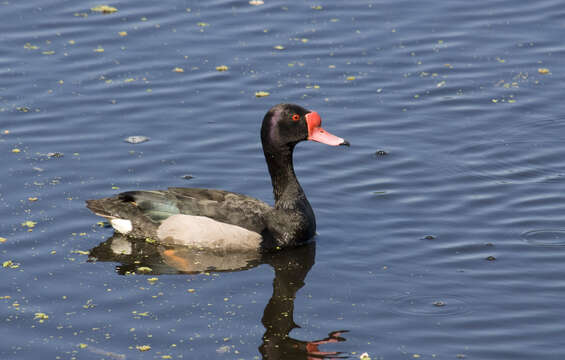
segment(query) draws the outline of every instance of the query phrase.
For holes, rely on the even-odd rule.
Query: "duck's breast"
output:
[[[220,249],[234,251],[241,251],[258,250],[261,244],[262,236],[258,233],[246,229],[242,227],[221,222],[202,216],[178,214],[171,216],[162,222],[157,231],[157,236],[161,242],[189,246],[205,249]]]

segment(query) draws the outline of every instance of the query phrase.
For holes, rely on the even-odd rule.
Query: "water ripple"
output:
[[[446,317],[453,317],[462,314],[467,314],[470,310],[469,303],[461,297],[447,294],[439,294],[437,295],[408,295],[391,300],[390,306],[392,311],[402,314],[421,316]]]
[[[558,247],[565,246],[565,230],[561,229],[540,229],[538,230],[532,230],[521,234],[521,238],[530,244],[537,246],[548,247]]]

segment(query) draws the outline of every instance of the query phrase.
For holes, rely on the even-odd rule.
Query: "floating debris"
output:
[[[493,256],[489,256],[485,259],[487,260],[490,261],[494,261],[497,259]]]
[[[118,9],[114,7],[106,5],[100,5],[92,8],[91,7],[91,11],[96,12],[100,12],[104,14],[110,14],[118,11]]]
[[[72,250],[71,253],[76,253],[82,255],[89,255],[90,253],[89,251],[79,250]]]
[[[103,48],[99,46],[99,47],[92,50],[95,52],[101,53],[104,52],[104,48]]]
[[[433,301],[433,305],[437,307],[442,307],[446,305],[445,302],[439,300],[434,302]]]
[[[137,144],[149,141],[150,140],[148,137],[139,135],[140,136],[130,136],[124,139],[124,141],[133,144]]]
[[[36,197],[28,197],[28,201],[33,202],[38,201],[38,198]]]
[[[274,46],[274,49],[279,50],[284,50],[285,48],[285,47],[281,45],[278,45]]]
[[[151,350],[151,346],[147,345],[137,345],[136,348],[137,349],[142,352],[148,351]]]
[[[40,323],[42,323],[46,320],[50,318],[49,317],[47,314],[40,312],[38,312],[34,314],[34,320],[39,320]]]
[[[96,307],[96,304],[94,304],[92,299],[88,299],[85,304],[85,305],[81,306],[85,309],[91,309]]]
[[[366,352],[362,353],[360,356],[360,360],[371,360],[371,359],[368,353]]]
[[[352,81],[356,79],[356,77],[354,76],[350,76],[345,79],[348,81]]]
[[[182,73],[184,73],[184,69],[180,67],[175,67],[173,70],[173,72]]]
[[[550,72],[550,70],[546,68],[538,68],[538,73],[542,74],[543,75],[549,74]]]
[[[376,156],[384,156],[388,155],[388,152],[387,152],[383,150],[377,150],[375,153]]]
[[[24,112],[26,113],[30,111],[30,108],[26,107],[27,106],[24,106],[20,107],[16,107],[16,110],[20,112]]]
[[[26,221],[20,224],[24,227],[33,228],[34,228],[37,223],[38,222],[31,221],[27,220],[29,221]]]
[[[133,313],[131,314],[137,315],[135,316],[148,317],[150,316],[150,313],[148,312],[139,312],[135,310],[131,312]]]
[[[255,6],[259,6],[264,4],[264,1],[262,0],[250,0],[249,3],[251,5]]]
[[[51,152],[46,155],[50,158],[60,158],[64,156],[64,154],[60,152]]]
[[[10,151],[13,153],[19,153],[22,151],[20,149],[16,148],[15,148]]]
[[[154,283],[158,281],[158,278],[156,277],[151,277],[153,278],[148,278],[147,280],[148,282],[153,284]]]
[[[0,243],[4,243],[8,240],[6,238],[0,237]]]
[[[152,270],[153,269],[149,267],[145,267],[141,266],[143,267],[139,267],[135,270],[138,272],[144,273],[145,272],[151,272]]]
[[[222,66],[218,66],[217,65],[216,70],[220,72],[227,71],[229,69],[228,66],[224,65],[220,65]]]
[[[20,267],[20,265],[19,263],[15,263],[11,260],[7,260],[2,263],[3,268],[8,268],[16,269]]]
[[[194,176],[190,175],[186,174],[188,175],[183,175],[182,178],[186,180],[189,180],[194,178]]]
[[[200,27],[208,27],[210,24],[203,22],[199,22],[196,24]]]
[[[256,93],[255,91],[255,96],[259,98],[260,97],[266,97],[270,95],[270,93],[266,91],[257,91]]]
[[[230,347],[227,345],[223,345],[225,346],[220,346],[217,350],[216,348],[216,352],[220,354],[224,354],[230,352]]]
[[[423,238],[426,240],[434,240],[436,237],[432,235],[427,235]]]
[[[31,43],[26,43],[24,46],[25,49],[30,50],[35,50],[39,49],[39,47],[35,45],[29,44]]]
[[[117,33],[119,34],[119,35],[123,37],[127,36],[129,34],[125,31],[121,31]]]

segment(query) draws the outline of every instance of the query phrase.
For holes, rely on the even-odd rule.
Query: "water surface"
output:
[[[0,250],[0,339],[1,359],[68,359],[300,359],[308,356],[357,358],[365,351],[374,359],[556,359],[564,355],[565,241],[565,107],[563,97],[565,5],[555,0],[530,2],[492,1],[331,1],[277,2],[254,6],[245,1],[121,1],[110,4],[119,11],[103,15],[89,10],[99,3],[53,0],[48,3],[37,1],[5,1],[0,4],[0,150],[3,173],[0,188]],[[240,192],[271,202],[272,192],[259,141],[259,125],[266,110],[280,102],[294,102],[320,113],[326,129],[352,142],[349,150],[303,142],[295,151],[295,168],[317,216],[316,244],[267,256],[225,257],[185,254],[192,267],[171,258],[154,244],[118,238],[84,207],[84,200],[136,189],[158,189],[173,186],[207,187]],[[132,145],[123,140],[130,136],[147,136],[149,141]],[[264,90],[270,96],[254,96]]]

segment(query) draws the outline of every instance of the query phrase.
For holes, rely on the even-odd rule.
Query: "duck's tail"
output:
[[[114,229],[123,234],[141,238],[145,237],[156,238],[156,230],[161,221],[174,214],[180,213],[174,202],[166,196],[166,193],[159,191],[132,191],[121,193],[113,197],[91,200],[86,200],[86,206],[94,213],[109,220]]]

